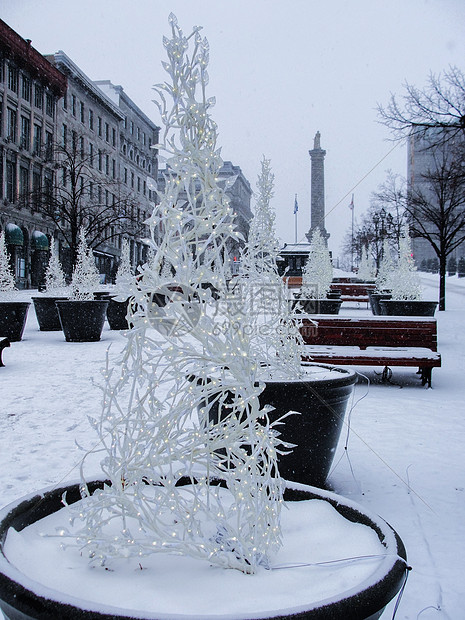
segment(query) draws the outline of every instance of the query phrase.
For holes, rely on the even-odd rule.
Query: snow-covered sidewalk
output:
[[[381,385],[373,369],[359,368],[372,384],[362,380],[356,387],[353,407],[349,417],[351,428],[345,450],[347,432],[343,433],[329,481],[334,490],[357,501],[392,524],[405,543],[412,570],[396,618],[404,620],[447,618],[453,620],[463,617],[463,573],[465,569],[465,513],[463,444],[465,439],[465,407],[463,403],[463,369],[465,365],[465,281],[448,277],[447,312],[437,313],[439,350],[444,364],[433,372],[433,389],[424,389],[413,369],[393,369],[392,385]],[[66,343],[61,332],[39,332],[32,304],[23,341],[11,345],[3,354],[6,366],[0,369],[0,470],[2,474],[0,506],[39,488],[78,478],[82,449],[91,447],[96,439],[86,418],[100,414],[100,374],[108,347],[110,357],[116,359],[124,346],[124,336],[105,327],[101,341],[96,343]],[[436,276],[422,274],[425,299],[437,299]],[[365,309],[343,307],[342,314],[369,315]],[[393,602],[383,616],[392,617]]]

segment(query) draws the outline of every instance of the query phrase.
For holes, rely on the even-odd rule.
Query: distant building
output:
[[[240,167],[234,165],[229,161],[225,161],[219,171],[219,179],[234,178],[234,182],[226,191],[232,209],[234,214],[234,222],[236,230],[242,234],[245,240],[247,240],[250,226],[250,221],[253,216],[250,206],[252,191],[249,182],[244,175]],[[231,267],[234,273],[235,266],[234,263],[238,263],[240,255],[240,249],[244,243],[237,241],[232,241],[228,247],[228,252],[231,263]],[[158,171],[158,188],[160,192],[164,191],[165,183],[165,177],[170,174],[169,167]]]
[[[158,163],[157,150],[153,147],[159,142],[159,127],[149,119],[124,91],[123,86],[113,85],[110,80],[94,82],[118,107],[123,116],[123,120],[120,124],[119,149],[119,169],[118,173],[123,185],[137,200],[138,204],[137,220],[143,223],[151,214],[152,208],[149,204],[157,201],[155,189],[158,173]],[[146,246],[140,238],[130,240],[131,258],[134,265],[142,264],[146,258]],[[145,237],[149,236],[147,229]]]
[[[4,230],[17,286],[21,288],[38,286],[43,277],[48,258],[49,243],[54,231],[54,223],[45,221],[35,210],[35,201],[47,186],[52,186],[55,173],[55,164],[53,156],[53,146],[57,137],[56,115],[59,101],[66,92],[67,84],[66,76],[54,67],[31,45],[31,41],[22,38],[4,22],[0,19],[0,228]]]
[[[428,175],[436,170],[438,161],[442,162],[444,152],[447,158],[451,147],[456,146],[455,137],[451,142],[435,146],[438,142],[438,133],[445,130],[432,127],[427,133],[420,135],[412,133],[409,137],[408,144],[407,177],[409,187],[429,194],[433,205],[435,200],[434,194],[431,190],[431,185],[423,175]],[[425,269],[437,260],[437,256],[427,239],[412,237],[412,249],[415,262],[418,268]],[[462,243],[448,258],[454,257],[458,263],[460,257],[465,257],[465,243]]]

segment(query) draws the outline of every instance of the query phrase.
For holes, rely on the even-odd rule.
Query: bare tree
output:
[[[465,241],[465,150],[461,144],[458,148],[447,147],[436,148],[431,157],[431,164],[425,171],[420,174],[420,179],[408,189],[406,200],[406,210],[408,214],[411,232],[412,236],[422,238],[428,241],[438,258],[440,279],[439,288],[439,310],[445,310],[446,266],[448,256]]]
[[[456,67],[452,66],[441,74],[436,75],[431,73],[424,88],[420,89],[406,82],[404,86],[404,94],[400,100],[392,93],[389,102],[386,106],[378,104],[378,112],[381,122],[392,130],[394,139],[401,140],[411,135],[412,131],[417,135],[424,135],[429,133],[432,127],[437,129],[437,144],[449,142],[458,135],[465,136],[465,75]]]
[[[80,229],[83,228],[89,248],[95,249],[107,242],[115,241],[122,232],[130,236],[140,235],[144,228],[143,222],[145,218],[141,212],[139,203],[122,184],[118,178],[117,171],[105,170],[106,160],[105,153],[87,154],[78,148],[77,140],[71,146],[55,146],[54,153],[56,163],[54,176],[45,179],[44,185],[33,189],[31,201],[33,209],[54,222],[56,227],[69,249],[70,264],[67,270],[72,269],[76,263]]]

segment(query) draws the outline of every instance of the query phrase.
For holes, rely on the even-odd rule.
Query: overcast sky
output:
[[[310,151],[316,131],[321,132],[321,145],[327,152],[325,162],[326,229],[330,232],[329,247],[337,257],[341,242],[351,223],[350,200],[353,192],[356,220],[368,208],[370,195],[385,178],[387,169],[406,175],[406,147],[393,145],[388,130],[377,121],[376,104],[387,102],[391,92],[402,94],[402,84],[406,81],[423,87],[430,71],[438,73],[454,64],[465,71],[465,0],[453,0],[73,0],[1,0],[0,17],[44,55],[61,49],[93,80],[108,79],[123,86],[125,91],[155,123],[160,124],[151,86],[164,80],[162,35],[169,35],[168,14],[173,11],[186,35],[194,25],[201,25],[210,45],[210,96],[216,96],[217,104],[211,113],[218,126],[223,159],[240,166],[255,192],[262,155],[270,159],[275,178],[275,196],[273,202],[277,215],[277,233],[283,243],[295,241],[294,196],[298,198],[298,241],[303,241],[310,225]]]

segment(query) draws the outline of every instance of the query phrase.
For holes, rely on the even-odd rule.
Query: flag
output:
[[[297,195],[295,197],[294,209],[294,213],[295,215],[298,211],[298,208]]]
[[[354,209],[354,203],[353,194],[352,196],[351,203],[349,205],[349,209],[353,211]]]

